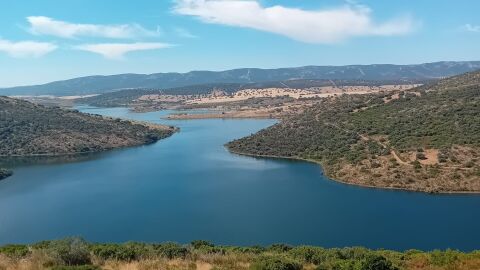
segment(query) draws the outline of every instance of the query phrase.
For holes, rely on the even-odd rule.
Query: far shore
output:
[[[267,114],[257,113],[253,111],[245,112],[236,112],[216,113],[205,113],[195,114],[187,113],[171,114],[167,116],[162,118],[166,120],[189,120],[210,119],[275,119],[271,114]]]

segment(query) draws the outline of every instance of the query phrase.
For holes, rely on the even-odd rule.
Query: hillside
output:
[[[480,252],[474,251],[468,253],[454,250],[424,252],[419,250],[409,250],[404,252],[387,250],[373,250],[361,247],[325,248],[314,246],[292,246],[284,244],[274,244],[267,247],[257,246],[246,247],[232,246],[217,246],[207,241],[196,240],[186,245],[174,243],[150,243],[130,242],[122,244],[106,243],[90,243],[78,238],[69,238],[53,241],[44,241],[29,245],[9,245],[0,247],[0,269],[54,269],[79,270],[124,269],[139,270],[156,269],[183,270],[187,269],[210,270],[217,269],[240,270],[299,270],[303,269],[330,270],[356,269],[361,270],[468,270],[479,269]]]
[[[54,107],[47,107],[20,100],[0,96],[0,156],[23,156],[46,155],[61,155],[85,152],[94,152],[107,150],[115,148],[139,145],[152,143],[173,134],[174,129],[170,127],[148,125],[124,120],[107,118],[102,116],[85,114],[70,110],[66,110]]]
[[[392,85],[403,85],[407,83],[417,83],[422,84],[428,82],[428,80],[419,80],[405,81],[401,80],[385,81],[348,80],[347,80],[292,80],[288,81],[279,81],[256,83],[237,84],[235,83],[220,83],[193,85],[166,89],[161,90],[157,89],[126,89],[78,99],[74,101],[78,103],[101,107],[107,107],[130,106],[137,99],[146,95],[169,95],[192,96],[189,98],[198,98],[202,96],[208,95],[217,90],[219,90],[228,94],[233,94],[242,90],[249,89],[259,89],[274,88],[283,89],[288,88],[297,89],[301,89],[317,87],[340,86],[369,86]]]
[[[233,152],[250,155],[263,156],[276,156],[311,160],[320,163],[329,177],[343,182],[371,187],[394,188],[430,192],[480,192],[480,86],[479,81],[480,71],[454,77],[429,85],[406,91],[369,95],[344,95],[334,98],[325,99],[301,113],[287,118],[279,124],[242,139],[231,142],[227,146]]]
[[[339,66],[310,66],[294,68],[264,69],[247,68],[222,71],[194,71],[186,73],[159,73],[146,75],[142,74],[125,74],[106,76],[92,76],[54,82],[41,85],[16,87],[0,89],[0,95],[53,95],[62,96],[75,95],[98,94],[128,88],[147,88],[164,89],[203,84],[224,83],[235,83],[240,84],[305,79],[328,80],[405,80],[409,81],[416,80],[425,80],[442,78],[480,69],[480,61],[472,61],[470,62],[441,62],[412,65],[361,65]]]

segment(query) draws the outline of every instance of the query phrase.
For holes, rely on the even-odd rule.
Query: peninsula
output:
[[[343,95],[322,99],[301,112],[284,118],[281,123],[244,138],[232,142],[226,145],[234,153],[257,156],[280,157],[308,160],[321,164],[325,172],[330,178],[346,183],[362,186],[439,193],[480,193],[480,111],[480,72],[472,72],[442,80],[435,83],[407,90],[363,95]]]

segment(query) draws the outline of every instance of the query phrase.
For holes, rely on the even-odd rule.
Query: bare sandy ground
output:
[[[222,91],[215,91],[207,95],[144,95],[137,99],[138,101],[161,102],[182,102],[185,104],[210,104],[236,102],[246,100],[253,98],[261,98],[290,97],[295,99],[308,98],[321,98],[344,94],[366,94],[399,90],[409,90],[420,85],[415,84],[410,84],[406,85],[393,85],[371,86],[347,86],[335,87],[331,86],[323,87],[317,87],[304,89],[282,88],[247,89],[238,91],[232,94],[228,94]]]
[[[231,111],[215,113],[190,114],[189,113],[171,114],[166,117],[166,119],[173,120],[183,120],[206,119],[216,119],[245,118],[272,118],[275,116],[267,110],[245,110],[243,111]]]
[[[232,95],[224,95],[208,96],[200,98],[192,99],[186,101],[187,104],[223,103],[228,102],[232,102],[246,100],[252,98],[268,98],[288,96],[295,99],[306,98],[318,98],[327,97],[344,94],[365,94],[376,93],[384,91],[407,90],[415,87],[419,85],[385,85],[381,86],[355,86],[333,87],[323,87],[303,89],[281,88],[250,89],[247,89],[236,92]]]

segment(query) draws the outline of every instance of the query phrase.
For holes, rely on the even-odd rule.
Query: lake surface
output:
[[[121,242],[131,240],[152,242],[173,241],[184,243],[197,239],[210,240],[218,244],[247,245],[281,243],[318,245],[327,247],[362,246],[402,250],[413,248],[428,250],[436,248],[454,248],[467,250],[480,249],[480,196],[464,195],[431,195],[419,193],[370,189],[340,184],[324,177],[319,166],[309,163],[283,160],[259,159],[230,154],[222,145],[228,141],[248,135],[273,124],[274,120],[221,120],[217,119],[177,121],[160,120],[170,112],[131,113],[125,108],[103,109],[81,107],[86,112],[135,119],[178,126],[182,131],[156,144],[81,157],[76,163],[71,160],[41,160],[33,165],[21,160],[4,161],[14,168],[15,176],[0,182],[0,243],[26,243],[69,236],[81,236],[92,241]]]

